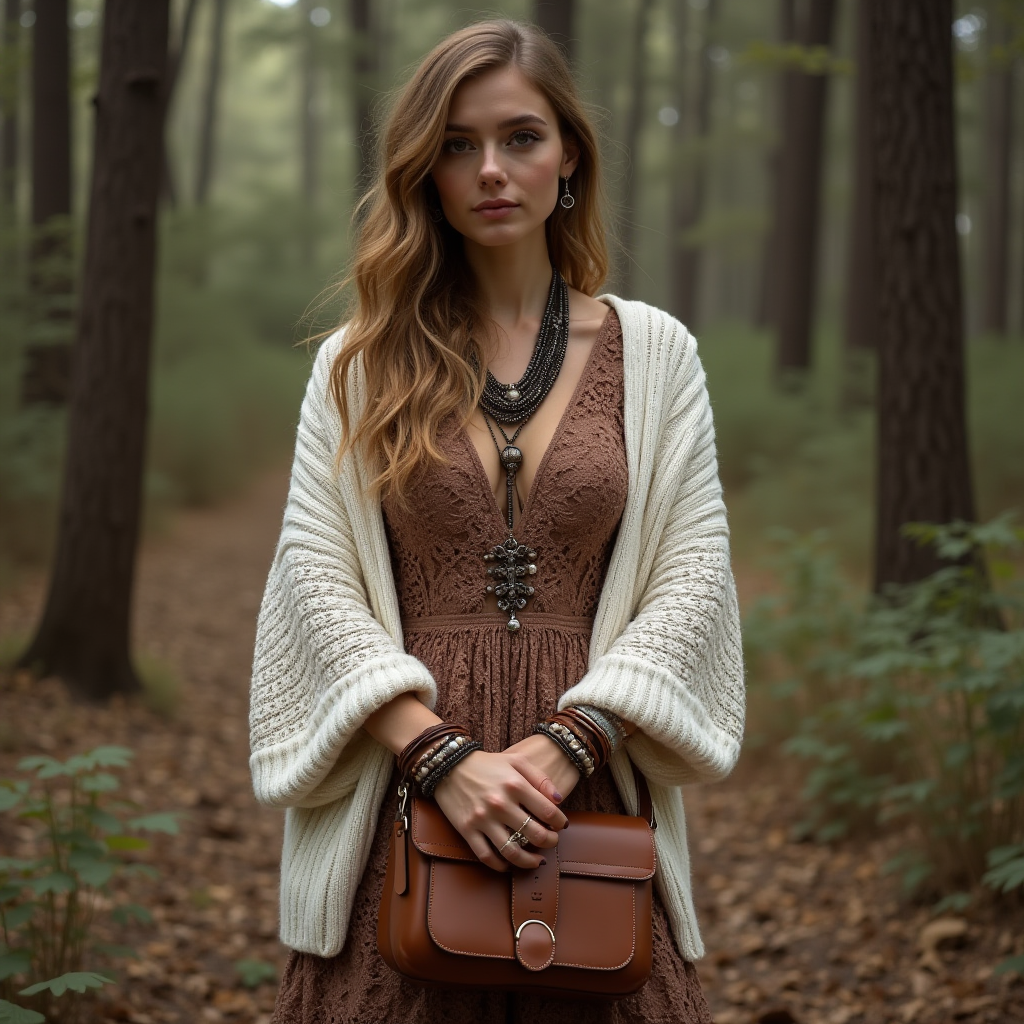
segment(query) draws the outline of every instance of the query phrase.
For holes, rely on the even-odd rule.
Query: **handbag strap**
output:
[[[635,764],[630,761],[637,794],[637,806],[636,815],[646,820],[652,829],[657,829],[657,822],[654,814],[652,798],[645,777]]]

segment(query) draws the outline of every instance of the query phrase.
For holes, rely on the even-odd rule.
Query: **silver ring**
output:
[[[533,821],[532,817],[529,813],[527,817],[517,830],[521,835],[523,830],[526,826],[526,825]]]

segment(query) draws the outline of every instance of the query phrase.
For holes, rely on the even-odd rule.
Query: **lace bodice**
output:
[[[537,591],[519,616],[526,624],[531,612],[593,617],[627,494],[628,475],[623,430],[622,326],[611,309],[600,329],[573,396],[542,459],[516,531],[517,540],[536,549],[538,572],[531,580]],[[410,508],[404,511],[385,498],[383,508],[402,619],[455,614],[486,614],[484,587],[488,581],[482,555],[508,535],[504,516],[493,496],[476,448],[452,415],[440,424],[437,443],[451,460],[449,467],[434,466],[422,473],[410,495]]]

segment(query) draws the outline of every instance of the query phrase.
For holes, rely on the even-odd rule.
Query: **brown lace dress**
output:
[[[622,336],[616,313],[608,312],[574,394],[537,471],[515,535],[538,550],[535,595],[519,615],[523,629],[511,636],[501,613],[484,609],[484,554],[508,532],[471,440],[452,420],[443,425],[438,439],[453,465],[432,470],[413,490],[411,510],[403,513],[385,502],[384,511],[403,623],[405,648],[428,665],[438,684],[437,715],[464,722],[489,751],[498,751],[526,736],[538,719],[554,711],[559,695],[580,679],[587,669],[590,631],[627,493],[627,471],[623,432]],[[377,953],[376,921],[396,800],[393,785],[381,811],[373,845],[357,894],[345,946],[333,959],[293,951],[288,961],[273,1018],[274,1024],[507,1024],[613,1024],[710,1024],[711,1018],[694,966],[678,953],[659,897],[654,902],[654,957],[652,977],[640,992],[617,1002],[568,1002],[493,991],[424,990],[393,973]],[[566,801],[565,808],[625,813],[608,769],[580,783]]]

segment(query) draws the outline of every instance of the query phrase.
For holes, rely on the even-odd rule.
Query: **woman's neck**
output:
[[[544,310],[550,289],[551,269],[545,236],[543,230],[513,245],[503,246],[482,246],[465,240],[465,256],[476,279],[484,305],[494,323],[510,334],[527,325],[537,329]]]

